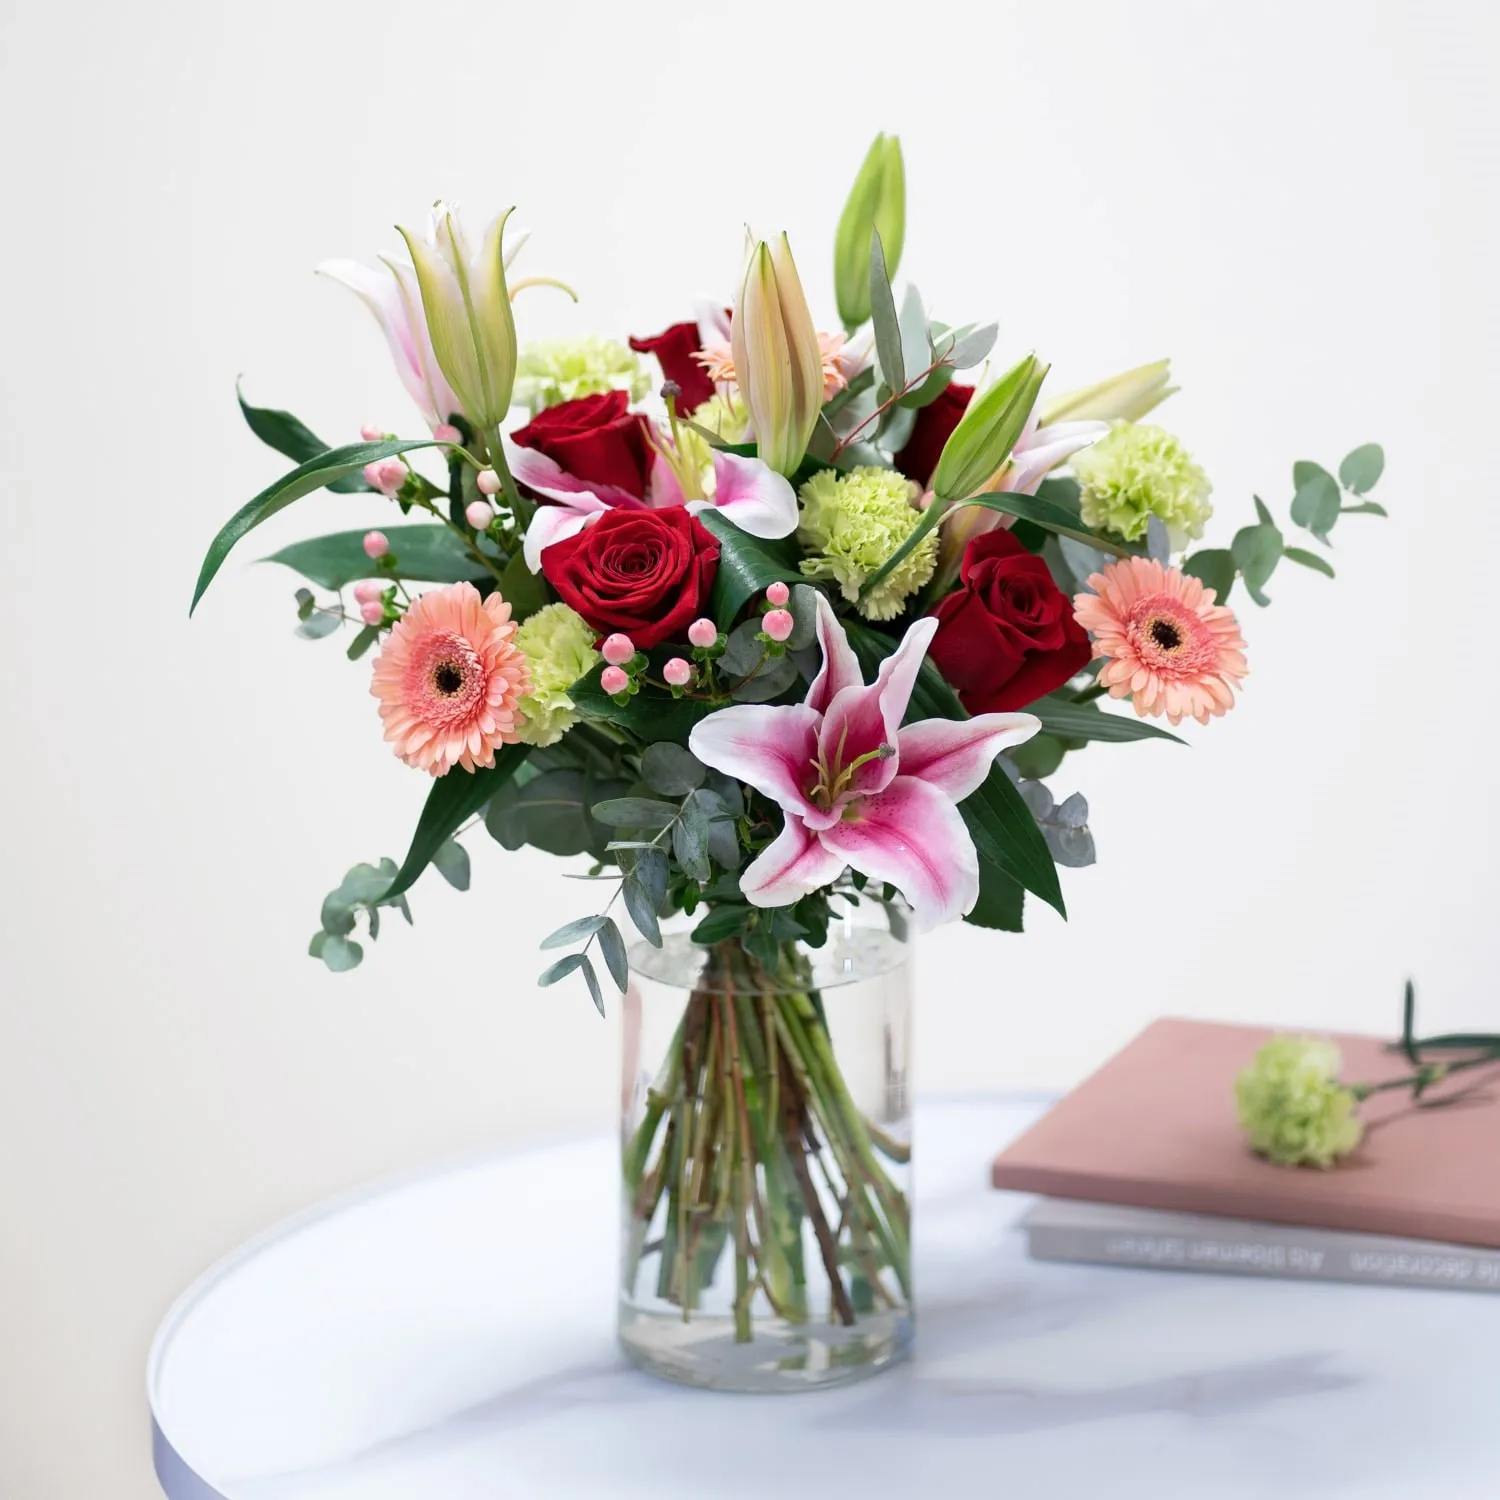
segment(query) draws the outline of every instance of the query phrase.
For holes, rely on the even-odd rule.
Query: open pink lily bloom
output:
[[[648,501],[643,501],[618,486],[581,480],[565,472],[552,458],[505,440],[506,458],[514,478],[555,503],[539,507],[526,533],[523,554],[532,573],[540,571],[542,551],[554,543],[577,533],[610,508],[660,507],[685,503],[691,512],[715,508],[742,531],[763,538],[783,538],[796,529],[798,517],[796,494],[789,482],[759,459],[714,450],[712,457],[715,487],[713,500],[687,500],[667,464],[659,460],[653,466]]]
[[[712,713],[693,728],[688,745],[700,762],[738,779],[779,803],[785,814],[784,830],[744,869],[740,884],[747,901],[762,907],[785,906],[832,882],[847,866],[901,891],[923,930],[960,917],[973,908],[980,890],[976,849],[956,805],[984,781],[998,752],[1028,740],[1041,727],[1038,718],[1024,713],[987,714],[961,721],[932,719],[901,727],[923,658],[938,624],[932,617],[915,622],[869,686],[864,683],[856,657],[829,603],[819,594],[817,630],[824,660],[802,705],[734,705]]]

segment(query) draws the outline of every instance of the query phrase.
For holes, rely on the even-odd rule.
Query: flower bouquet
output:
[[[1257,604],[1281,559],[1331,575],[1323,553],[1291,545],[1263,502],[1226,549],[1195,546],[1210,515],[1210,481],[1173,435],[1142,420],[1172,392],[1165,360],[1053,398],[1035,354],[989,366],[997,325],[938,321],[915,286],[893,291],[904,235],[904,170],[897,140],[876,139],[836,227],[837,331],[814,318],[786,237],[751,241],[731,292],[653,337],[516,343],[515,297],[554,278],[516,277],[503,214],[475,244],[441,203],[426,231],[401,230],[411,260],[322,266],[372,310],[431,435],[405,438],[368,426],[358,442],[330,449],[290,414],[240,403],[254,433],[300,465],[248,502],[212,542],[193,605],[246,532],[313,490],[379,491],[401,512],[398,525],[316,537],[275,554],[308,581],[297,595],[301,634],[316,638],[353,626],[347,657],[376,652],[370,681],[391,750],[431,782],[406,859],[354,866],[326,900],[310,952],[336,971],[361,962],[361,944],[430,864],[460,890],[470,882],[462,835],[480,825],[502,844],[586,858],[602,899],[539,945],[560,952],[539,981],[577,980],[603,1012],[609,987],[627,993],[621,1333],[635,1360],[678,1379],[734,1387],[813,1385],[879,1369],[910,1339],[910,1138],[905,1081],[906,935],[953,919],[1019,932],[1026,893],[1064,913],[1058,869],[1094,860],[1084,798],[1055,799],[1045,780],[1088,744],[1177,739],[1166,727],[1224,714],[1246,672],[1243,638],[1227,600],[1237,583]],[[1323,544],[1341,516],[1381,511],[1364,496],[1382,472],[1380,449],[1365,445],[1338,468],[1298,463],[1290,519]],[[616,918],[623,908],[641,939],[630,949]]]

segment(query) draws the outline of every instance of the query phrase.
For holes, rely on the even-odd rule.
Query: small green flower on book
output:
[[[1253,1150],[1277,1164],[1328,1168],[1357,1147],[1364,1129],[1356,1113],[1360,1096],[1338,1080],[1342,1059],[1338,1048],[1329,1041],[1297,1036],[1279,1036],[1264,1045],[1237,1078],[1235,1090],[1238,1118]]]

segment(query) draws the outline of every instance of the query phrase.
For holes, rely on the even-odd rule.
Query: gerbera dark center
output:
[[[1163,650],[1170,651],[1178,649],[1182,644],[1182,635],[1177,625],[1171,621],[1160,617],[1151,621],[1148,630],[1152,641]]]
[[[463,674],[455,664],[447,659],[437,663],[433,672],[433,683],[437,691],[444,696],[451,696],[457,693],[463,685]]]

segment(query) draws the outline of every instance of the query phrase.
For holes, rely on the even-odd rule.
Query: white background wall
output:
[[[920,963],[919,1081],[926,1092],[1069,1084],[1160,1012],[1388,1030],[1406,973],[1418,975],[1429,1024],[1494,1024],[1493,577],[1499,537],[1492,434],[1497,339],[1493,7],[1400,3],[849,5],[525,6],[496,3],[4,4],[0,28],[0,186],[6,224],[0,285],[0,686],[0,880],[0,1494],[11,1500],[149,1497],[141,1369],[152,1326],[192,1274],[264,1223],[346,1184],[482,1144],[606,1121],[616,1040],[579,993],[535,990],[533,941],[585,901],[549,859],[476,844],[474,890],[460,897],[429,876],[415,891],[416,931],[390,930],[358,974],[334,979],[303,954],[322,895],[354,859],[401,853],[427,786],[383,749],[363,666],[292,636],[291,575],[247,564],[287,540],[383,515],[369,499],[315,496],[265,528],[232,562],[190,627],[185,608],[201,551],[223,518],[279,471],[237,417],[232,381],[343,442],[367,419],[417,429],[374,327],[347,293],[309,274],[320,258],[385,251],[438,193],[482,216],[511,201],[535,235],[525,265],[569,277],[584,305],[538,292],[521,302],[524,333],[657,331],[701,293],[728,293],[744,222],[789,229],[812,296],[833,323],[829,243],[846,185],[876,128],[903,134],[911,192],[906,270],[943,317],[1001,319],[1004,353],[1041,350],[1064,388],[1169,353],[1186,389],[1162,412],[1214,475],[1223,545],[1260,494],[1284,516],[1292,461],[1383,440],[1391,521],[1349,520],[1336,532],[1337,583],[1284,567],[1267,612],[1242,604],[1254,674],[1241,707],[1180,750],[1151,744],[1098,750],[1067,763],[1057,790],[1087,790],[1102,863],[1067,878],[1071,923],[1041,912],[1023,941],[952,929],[924,944]]]

